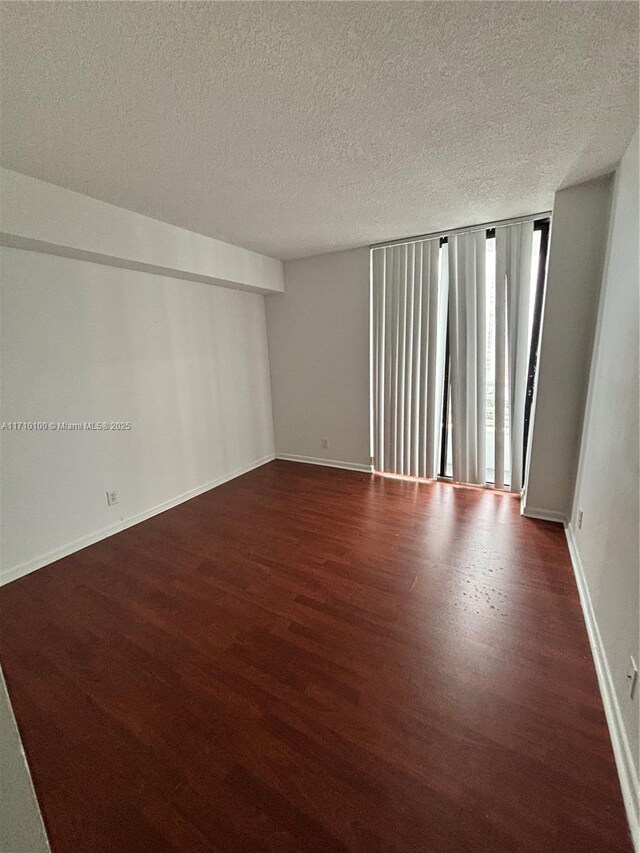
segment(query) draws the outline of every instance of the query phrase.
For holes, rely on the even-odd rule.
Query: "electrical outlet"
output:
[[[627,676],[629,684],[629,698],[633,700],[638,680],[638,667],[632,655],[629,659],[630,660],[629,667],[627,672]]]
[[[578,529],[582,529],[583,515],[583,509],[579,507],[578,514]]]
[[[321,444],[322,448],[327,449],[329,448],[329,439],[327,438],[322,438],[321,440]]]
[[[116,491],[106,491],[106,497],[108,506],[112,506],[117,505],[119,501],[118,496]]]

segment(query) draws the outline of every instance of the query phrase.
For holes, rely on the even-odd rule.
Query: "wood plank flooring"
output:
[[[562,527],[519,517],[519,503],[508,495],[436,484],[420,484],[294,463],[274,462],[0,589],[0,649],[7,681],[54,853],[199,853],[251,851],[395,853],[615,853],[631,849],[607,728]]]

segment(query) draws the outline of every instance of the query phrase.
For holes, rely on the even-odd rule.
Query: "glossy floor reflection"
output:
[[[161,853],[165,851],[359,851],[612,853],[631,849],[612,752],[563,530],[557,525],[524,519],[511,495],[439,484],[415,483],[294,463],[274,462],[0,589],[0,646],[8,683],[54,853]]]

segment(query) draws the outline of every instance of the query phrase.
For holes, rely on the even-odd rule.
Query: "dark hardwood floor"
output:
[[[0,650],[7,680],[54,853],[208,853],[225,851],[477,853],[613,853],[631,848],[609,737],[562,527],[519,517],[519,503],[509,495],[437,484],[420,484],[294,463],[274,462],[0,589]]]

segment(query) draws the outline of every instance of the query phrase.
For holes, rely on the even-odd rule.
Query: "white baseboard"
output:
[[[370,473],[372,472],[372,466],[364,464],[346,462],[342,461],[281,453],[277,453],[276,458],[281,460],[290,461],[323,466]]]
[[[565,514],[561,512],[534,508],[521,506],[521,515],[529,518],[566,524],[567,519]]]
[[[274,454],[270,454],[258,460],[254,461],[231,472],[201,485],[128,518],[119,521],[113,524],[90,533],[71,542],[10,568],[0,571],[0,587],[23,576],[132,526],[169,509],[220,485],[259,467],[276,458]]]
[[[623,797],[635,850],[640,853],[640,786],[612,678],[606,654],[596,619],[579,553],[571,525],[565,523],[565,532],[593,656],[606,717],[611,739]]]

